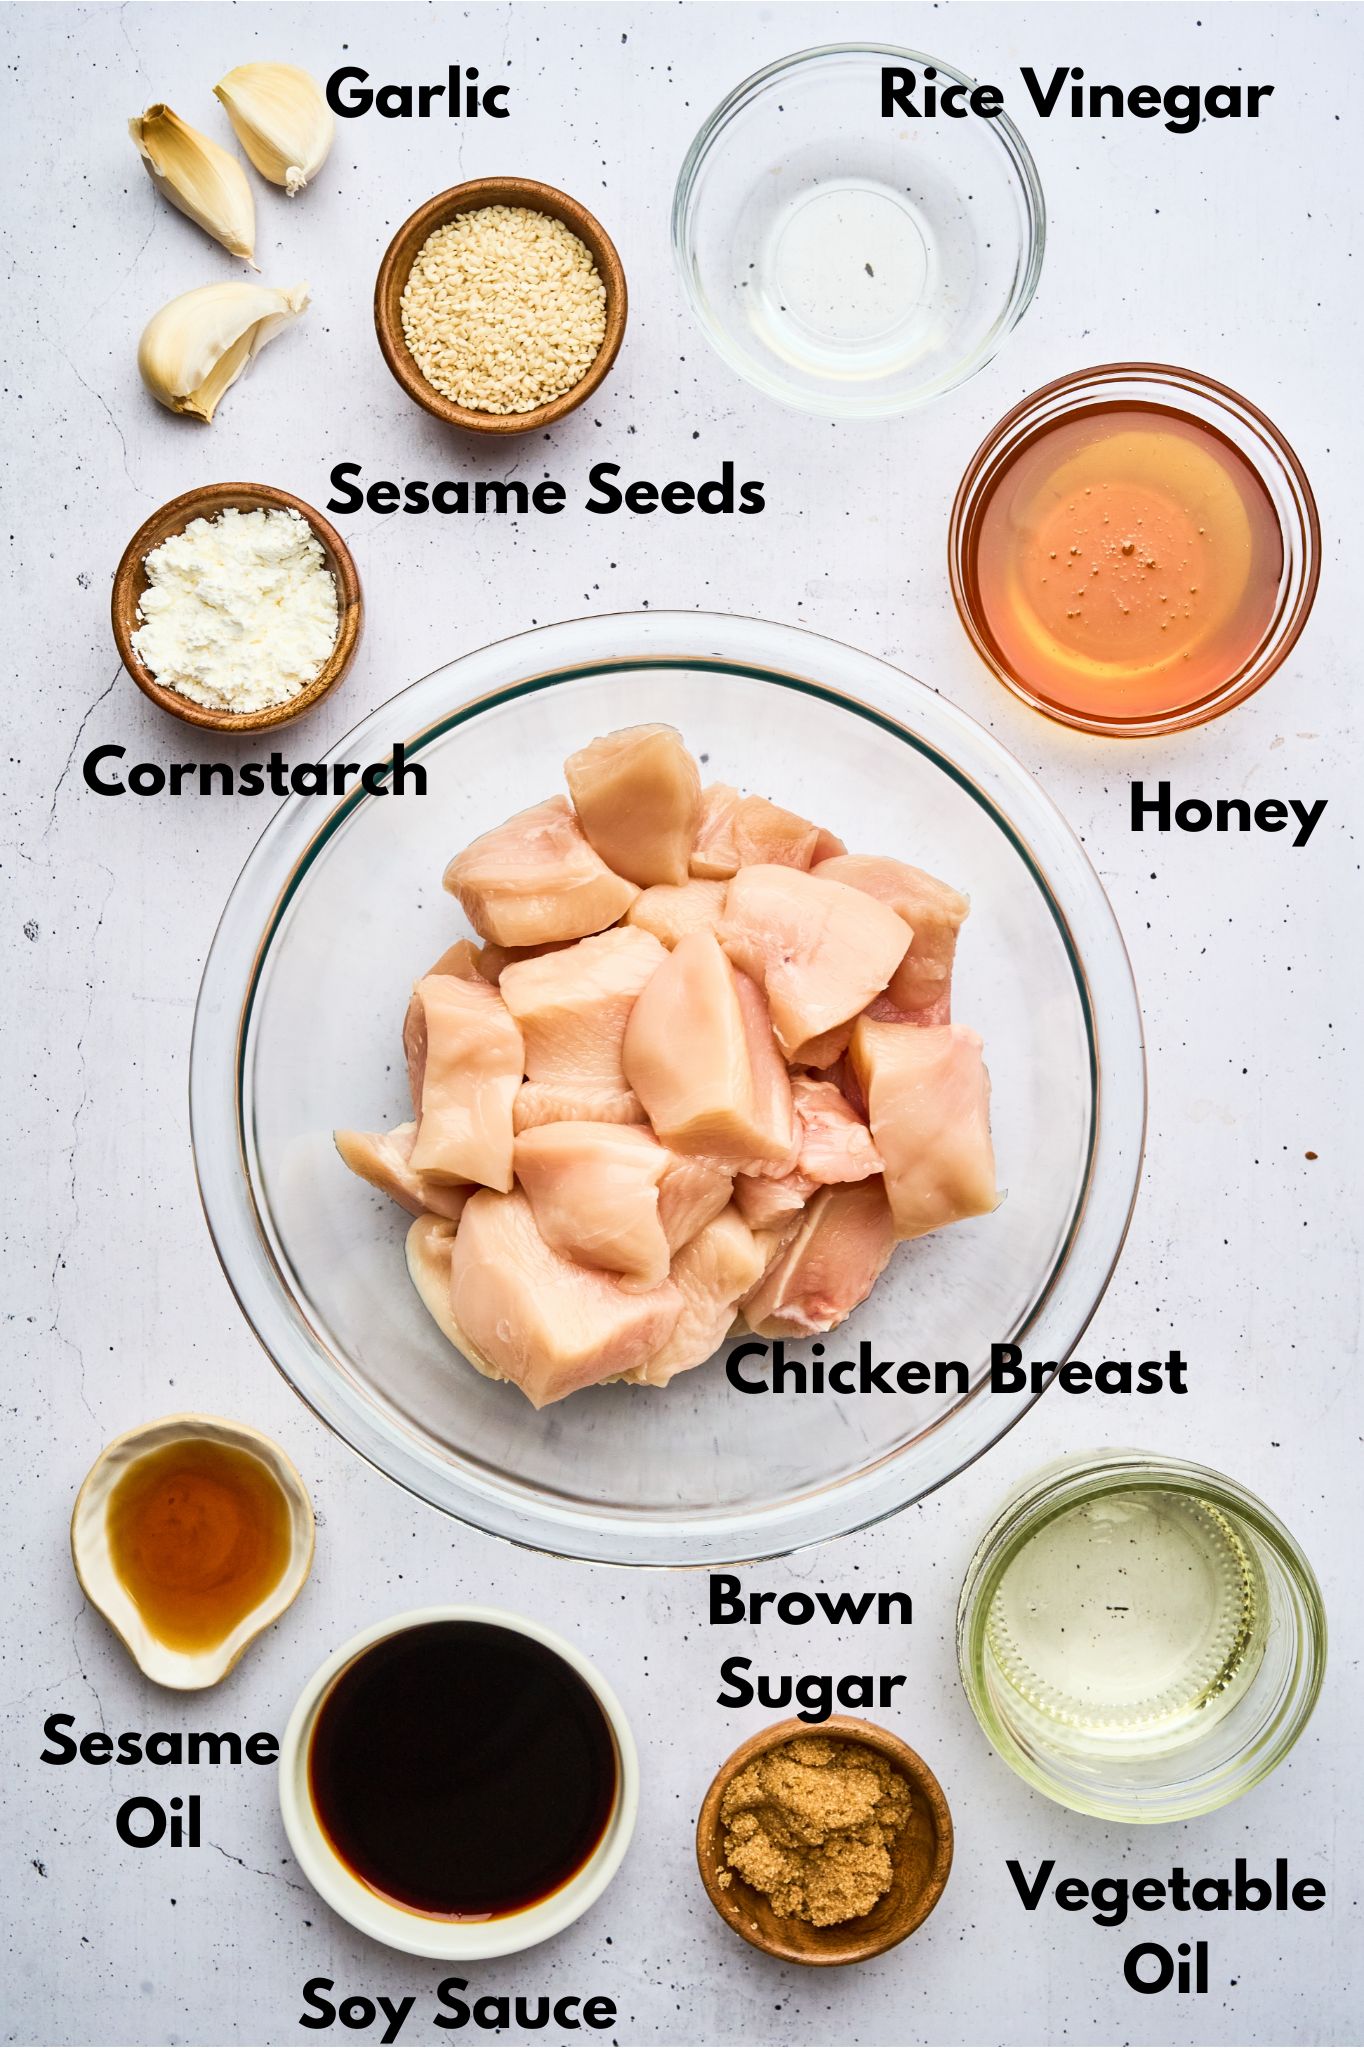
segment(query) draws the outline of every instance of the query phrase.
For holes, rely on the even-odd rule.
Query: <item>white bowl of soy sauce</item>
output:
[[[568,1641],[532,1620],[489,1606],[444,1606],[401,1613],[358,1633],[328,1658],[304,1688],[284,1733],[279,1790],[285,1827],[301,1869],[326,1904],[358,1929],[393,1949],[444,1961],[486,1960],[528,1949],[564,1930],[595,1903],[618,1870],[633,1834],[638,1808],[638,1763],[634,1740],[618,1699],[599,1671]]]

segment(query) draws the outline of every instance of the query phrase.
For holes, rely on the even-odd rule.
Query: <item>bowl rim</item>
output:
[[[195,487],[165,502],[144,521],[127,544],[116,568],[111,593],[111,624],[117,650],[127,672],[148,699],[186,724],[227,734],[256,732],[287,724],[317,704],[345,677],[357,652],[363,626],[363,596],[357,568],[349,548],[335,528],[308,502],[282,487],[234,481]],[[229,509],[294,510],[308,522],[321,546],[337,587],[338,634],[329,657],[312,681],[283,702],[250,712],[233,712],[202,705],[159,682],[138,655],[132,641],[138,603],[147,586],[143,565],[147,553],[181,532],[197,517],[210,517]]]
[[[251,1189],[245,1087],[251,1006],[271,940],[312,860],[364,793],[356,788],[315,826],[316,807],[288,798],[267,826],[230,895],[209,952],[196,1009],[190,1066],[191,1133],[201,1200],[220,1263],[248,1322],[277,1369],[314,1412],[394,1482],[484,1530],[550,1554],[630,1565],[709,1566],[783,1554],[878,1522],[948,1481],[985,1452],[1041,1395],[1028,1391],[985,1395],[980,1385],[919,1433],[853,1473],[747,1512],[626,1512],[521,1487],[435,1452],[404,1417],[351,1386],[347,1370],[299,1307],[278,1261]],[[439,713],[404,742],[409,760],[427,742],[491,706],[591,674],[653,667],[738,673],[814,696],[873,723],[934,761],[986,810],[1030,868],[1067,950],[1089,1039],[1091,1110],[1088,1165],[1064,1241],[1018,1332],[1068,1357],[1090,1321],[1122,1251],[1139,1184],[1146,1115],[1146,1075],[1139,1006],[1127,953],[1106,895],[1079,841],[1032,777],[1001,744],[953,704],[884,661],[802,629],[722,615],[650,612],[580,619],[495,642],[413,684],[338,744],[338,757],[392,762],[394,709],[422,697]],[[1064,876],[1069,917],[1030,842],[982,786],[982,778],[1004,783]],[[908,1478],[896,1463],[965,1418],[972,1426],[944,1469]],[[851,668],[864,690],[877,685],[878,703],[810,675],[822,666]],[[1104,976],[1097,991],[1070,926],[1081,913]],[[452,665],[463,683],[481,675],[499,686],[441,704]],[[1094,1041],[1098,1017],[1109,1048],[1101,1064]],[[972,764],[969,771],[942,751],[948,741]],[[550,648],[565,658],[536,670]]]
[[[884,1954],[918,1930],[940,1903],[952,1869],[955,1839],[950,1807],[936,1774],[910,1745],[889,1729],[858,1716],[833,1713],[817,1724],[790,1717],[751,1734],[730,1753],[713,1777],[699,1808],[695,1834],[696,1861],[706,1895],[724,1923],[753,1947],[780,1960],[816,1967],[845,1967]],[[884,1940],[875,1939],[840,1953],[824,1954],[769,1940],[739,1913],[729,1911],[712,1875],[713,1844],[720,1827],[719,1808],[725,1790],[747,1762],[794,1739],[822,1736],[869,1748],[896,1766],[932,1809],[937,1843],[933,1864],[913,1910]],[[820,1932],[836,1937],[842,1930],[837,1926]]]
[[[616,361],[628,320],[628,291],[624,269],[612,238],[594,213],[571,195],[542,181],[521,177],[488,175],[468,180],[432,196],[402,222],[387,245],[375,280],[372,316],[378,343],[388,369],[405,394],[435,418],[469,432],[503,437],[526,433],[554,424],[581,405],[600,386]],[[402,262],[403,245],[424,229],[417,253],[430,235],[463,212],[497,204],[516,205],[560,219],[590,251],[606,289],[606,324],[601,346],[584,376],[566,391],[525,413],[495,414],[460,405],[435,389],[422,373],[408,347],[402,329],[401,300],[414,257]]]
[[[362,1628],[331,1652],[309,1677],[292,1708],[279,1749],[278,1784],[281,1813],[289,1843],[306,1878],[325,1903],[351,1925],[392,1949],[437,1960],[466,1961],[489,1960],[535,1947],[569,1927],[595,1904],[617,1873],[633,1838],[639,1807],[639,1762],[633,1733],[618,1696],[596,1665],[568,1639],[536,1620],[497,1606],[454,1602],[405,1610]],[[453,1920],[406,1909],[373,1890],[350,1870],[326,1837],[307,1789],[311,1738],[320,1710],[336,1679],[359,1656],[378,1643],[414,1629],[446,1621],[479,1622],[525,1636],[554,1652],[584,1681],[598,1703],[613,1739],[617,1763],[616,1797],[600,1838],[583,1865],[550,1895],[516,1911],[486,1920]]]
[[[1311,615],[1320,582],[1322,539],[1318,509],[1306,469],[1283,431],[1262,409],[1231,386],[1204,373],[1174,364],[1143,360],[1107,362],[1072,370],[1028,392],[996,422],[970,457],[956,491],[949,520],[947,544],[949,582],[958,617],[977,654],[997,680],[1032,709],[1066,727],[1107,737],[1146,738],[1195,729],[1243,703],[1269,681],[1293,650]],[[971,523],[996,475],[995,458],[1023,447],[1031,426],[1050,426],[1095,402],[1107,386],[1146,386],[1169,410],[1180,411],[1180,395],[1197,394],[1223,417],[1241,420],[1280,464],[1298,517],[1290,531],[1274,494],[1266,489],[1277,514],[1287,572],[1296,551],[1301,559],[1301,579],[1289,605],[1273,622],[1268,636],[1247,663],[1215,691],[1187,707],[1132,719],[1081,714],[1041,696],[1014,674],[993,647],[968,593],[965,565]],[[1266,462],[1250,462],[1263,484]],[[1153,402],[1134,394],[1132,404]],[[1252,461],[1238,442],[1243,459]]]
[[[276,1440],[254,1426],[202,1411],[180,1411],[134,1426],[108,1441],[87,1470],[73,1504],[68,1531],[74,1573],[90,1605],[102,1616],[144,1675],[168,1690],[196,1691],[215,1686],[228,1676],[255,1641],[293,1605],[310,1575],[315,1553],[315,1516],[303,1475]],[[110,1492],[125,1472],[147,1453],[181,1441],[219,1442],[249,1453],[267,1468],[287,1503],[290,1526],[290,1554],[278,1581],[218,1644],[196,1651],[178,1650],[164,1643],[150,1630],[110,1558],[105,1513]]]
[[[1027,223],[1019,244],[1019,261],[1007,302],[978,349],[960,363],[904,397],[872,399],[861,405],[835,401],[831,393],[801,395],[795,387],[760,373],[752,356],[732,344],[725,329],[713,319],[695,274],[690,227],[693,198],[699,175],[728,121],[761,96],[773,84],[796,67],[849,57],[900,60],[920,66],[933,65],[939,73],[968,88],[981,82],[945,60],[918,49],[870,40],[853,40],[809,46],[772,61],[745,77],[715,106],[698,129],[685,156],[674,187],[669,223],[675,264],[686,301],[703,334],[720,357],[749,384],[794,409],[824,417],[872,419],[902,416],[962,385],[990,363],[1030,306],[1039,284],[1048,236],[1045,196],[1035,161],[1020,130],[1005,109],[986,121],[1002,147],[1024,205]]]

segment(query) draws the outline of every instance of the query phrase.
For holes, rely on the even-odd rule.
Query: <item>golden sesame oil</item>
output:
[[[193,1653],[216,1647],[269,1596],[283,1576],[292,1554],[290,1505],[276,1476],[262,1459],[243,1449],[209,1438],[188,1437],[162,1445],[134,1459],[112,1487],[105,1512],[110,1563],[152,1634],[169,1648]]]

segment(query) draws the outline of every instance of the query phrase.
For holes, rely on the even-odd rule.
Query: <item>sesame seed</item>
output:
[[[493,414],[526,413],[570,390],[592,368],[606,333],[606,290],[588,248],[561,220],[531,209],[495,206],[462,213],[428,237],[414,261],[401,300],[403,333],[419,369],[434,389],[460,406]]]

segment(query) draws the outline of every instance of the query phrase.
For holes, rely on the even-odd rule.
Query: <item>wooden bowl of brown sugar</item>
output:
[[[394,236],[381,263],[374,294],[374,319],[379,345],[391,373],[410,398],[435,417],[470,432],[498,436],[521,434],[551,425],[583,403],[597,389],[614,363],[625,330],[628,300],[624,272],[615,246],[597,218],[577,200],[547,184],[525,178],[487,177],[466,182],[433,197],[406,220]],[[593,357],[574,382],[524,410],[492,410],[461,402],[436,387],[415,356],[404,327],[403,299],[415,264],[431,237],[463,215],[495,207],[546,216],[569,231],[586,248],[605,291],[604,332]]]
[[[913,1933],[936,1907],[950,1875],[954,1840],[951,1816],[940,1785],[924,1761],[895,1734],[856,1717],[835,1715],[817,1725],[789,1718],[753,1736],[737,1748],[714,1778],[699,1812],[696,1841],[698,1864],[706,1891],[719,1916],[750,1945],[782,1961],[818,1966],[847,1965],[879,1956]],[[891,1887],[861,1916],[826,1927],[776,1912],[771,1897],[744,1881],[727,1862],[722,1803],[737,1776],[757,1759],[792,1742],[819,1736],[869,1750],[909,1785],[911,1814],[890,1847]]]

